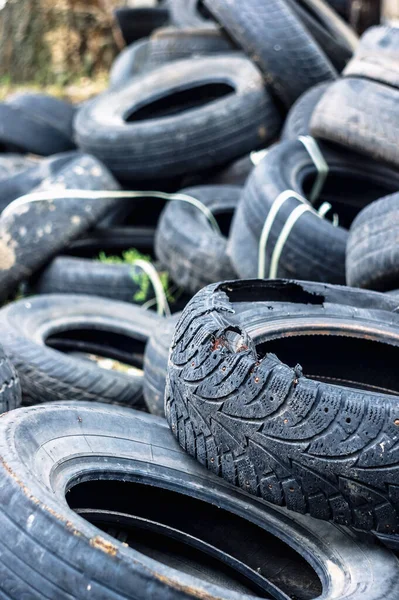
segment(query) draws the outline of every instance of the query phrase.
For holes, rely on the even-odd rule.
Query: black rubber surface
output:
[[[6,355],[2,347],[0,345],[0,414],[4,413],[19,407],[21,403],[21,388],[19,379],[15,369],[11,362]]]
[[[311,35],[329,59],[338,72],[342,71],[352,56],[358,45],[358,40],[357,36],[351,27],[333,10],[328,5],[324,0],[285,0],[290,9],[297,15]]]
[[[155,244],[155,249],[157,257],[176,283],[188,292],[195,293],[207,284],[234,277],[236,275],[227,252],[227,240],[229,233],[231,221],[241,196],[241,188],[234,186],[200,186],[182,190],[182,194],[192,197],[199,201],[210,210],[218,222],[221,229],[220,233],[215,231],[204,213],[197,207],[185,202],[174,200],[168,203],[161,216],[157,229]]]
[[[42,200],[30,202],[9,208],[9,212],[0,217],[0,298],[5,299],[15,290],[20,282],[28,279],[74,239],[79,237],[105,215],[110,208],[118,201],[114,199],[90,199],[68,197],[68,189],[99,190],[117,190],[120,186],[104,166],[92,156],[81,156],[69,162],[54,175],[46,179],[33,192],[50,191],[53,185],[56,191],[65,190],[65,197],[52,200]]]
[[[267,82],[286,107],[290,107],[301,94],[314,85],[323,81],[335,79],[337,74],[332,64],[298,17],[290,8],[284,0],[277,0],[266,4],[261,0],[246,0],[243,4],[242,0],[204,0],[204,4],[237,43],[260,68]]]
[[[185,309],[176,329],[169,362],[165,407],[168,421],[181,446],[209,469],[249,493],[299,512],[365,530],[394,533],[399,530],[398,465],[396,450],[399,422],[399,381],[395,365],[399,351],[399,318],[395,298],[386,294],[360,293],[350,288],[316,287],[306,283],[254,280],[211,285],[198,293]],[[251,302],[253,306],[253,318],[240,326],[238,315]]]
[[[323,220],[315,211],[303,213],[293,226],[287,237],[278,262],[277,276],[338,283],[345,283],[345,255],[349,227],[360,210],[372,202],[398,189],[398,173],[372,160],[368,160],[356,154],[344,153],[326,144],[319,143],[320,150],[329,167],[328,175],[319,199],[313,204],[316,210],[326,201],[332,206]],[[253,171],[246,184],[232,223],[228,251],[235,269],[240,277],[257,277],[260,239],[265,222],[277,198],[285,191],[292,190],[307,199],[316,178],[317,170],[308,152],[300,141],[291,140],[275,145]],[[273,222],[265,249],[265,277],[269,276],[271,263],[276,244],[290,215],[301,203],[298,199],[291,197],[280,207]],[[333,226],[333,214],[338,214],[339,226]]]
[[[128,46],[140,39],[148,37],[155,29],[167,25],[169,21],[169,11],[167,6],[157,6],[155,7],[124,7],[116,9],[114,13],[116,21],[120,29],[125,42]]]
[[[176,325],[180,317],[180,313],[168,318],[163,319],[162,323],[157,327],[151,336],[146,346],[144,358],[144,399],[149,412],[159,416],[164,416],[164,401],[168,361],[169,353]]]
[[[359,589],[363,600],[396,600],[398,593],[398,561],[389,551],[357,541],[347,530],[287,512],[244,494],[208,472],[180,450],[163,420],[122,408],[73,403],[27,408],[5,416],[0,421],[0,525],[2,529],[0,568],[3,598],[55,599],[66,600],[88,598],[96,600],[183,600],[203,598],[210,600],[252,600],[261,598],[311,600],[321,596],[325,600],[359,600]],[[10,543],[18,535],[18,544]]]
[[[0,321],[3,334],[3,345],[20,378],[24,404],[34,404],[56,400],[85,400],[142,406],[143,375],[139,372],[129,373],[128,366],[142,368],[145,343],[160,319],[156,314],[128,304],[90,296],[52,294],[52,295],[33,296],[10,304],[0,310]],[[95,362],[93,356],[107,358],[125,364],[127,369],[116,370],[116,365],[106,365],[103,369]],[[93,358],[88,360],[74,356],[71,352],[78,352]]]
[[[5,102],[0,103],[0,121],[1,125],[0,144],[11,147],[20,151],[46,156],[70,150],[75,148],[72,125],[75,114],[75,107],[61,99],[38,93],[17,93],[8,97]]]
[[[362,211],[355,220],[350,231],[347,248],[346,265],[347,283],[352,286],[383,291],[396,290],[399,286],[399,251],[398,247],[399,225],[399,194],[394,194],[373,203]]]
[[[296,139],[300,136],[310,135],[310,122],[314,111],[318,103],[324,94],[328,89],[330,85],[329,83],[322,83],[313,87],[304,93],[294,104],[287,115],[281,135],[282,140]]]
[[[54,176],[69,163],[74,160],[83,157],[83,153],[76,151],[68,152],[57,154],[47,158],[39,158],[25,163],[25,168],[21,171],[14,173],[10,173],[8,177],[1,180],[0,193],[0,212],[13,200],[28,193],[48,179],[51,185]],[[6,168],[4,161],[7,161],[7,154],[0,154],[0,160]]]

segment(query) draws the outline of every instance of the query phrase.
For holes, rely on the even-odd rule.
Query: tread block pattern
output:
[[[399,404],[396,397],[313,381],[303,376],[301,368],[290,369],[269,353],[260,361],[246,331],[233,326],[229,318],[232,310],[228,297],[214,285],[204,289],[187,305],[177,326],[169,362],[165,401],[166,417],[181,446],[204,465],[231,483],[256,496],[298,512],[360,529],[391,533],[399,531],[399,498],[397,482],[399,475]]]

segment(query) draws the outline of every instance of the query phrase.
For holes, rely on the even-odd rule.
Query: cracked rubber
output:
[[[234,159],[275,139],[281,126],[281,118],[268,91],[264,87],[261,74],[246,57],[223,56],[201,57],[166,64],[136,78],[124,87],[108,91],[87,103],[80,110],[75,121],[76,136],[80,147],[100,158],[118,178],[129,180],[153,180],[156,163],[156,179],[168,178],[225,164]],[[199,88],[217,85],[229,86],[233,91],[215,98],[214,87],[208,88],[208,97],[193,93]],[[149,110],[153,103],[159,112],[134,115],[141,109]],[[177,105],[162,105],[156,103],[175,97]],[[126,121],[126,114],[139,120]],[[229,89],[223,87],[223,94]]]
[[[346,262],[347,283],[351,286],[381,291],[387,291],[396,290],[399,286],[399,250],[398,246],[399,226],[399,194],[393,194],[373,203],[362,211],[354,221],[350,230],[347,247]]]
[[[141,368],[145,343],[160,319],[156,314],[128,304],[90,296],[67,294],[61,295],[50,295],[34,296],[10,304],[0,310],[0,321],[3,334],[3,345],[20,378],[24,404],[35,404],[57,400],[80,400],[95,401],[140,407],[143,403],[142,389],[143,377],[139,374],[132,376],[116,370],[101,368],[94,362],[77,358],[67,353],[75,351],[102,356],[130,364],[135,357],[135,365]],[[85,337],[76,336],[76,331],[82,329],[89,332]],[[46,340],[51,336],[51,347],[46,345]],[[118,335],[125,336],[118,343]],[[69,338],[64,332],[72,332]]]
[[[243,4],[242,0],[204,0],[205,5],[223,27],[252,60],[260,67],[267,83],[288,109],[307,89],[323,81],[334,80],[337,74],[332,64],[300,20],[283,0],[278,0],[265,4],[263,0],[246,0]]]
[[[162,521],[184,531],[183,521],[194,538],[220,547],[235,558],[247,555],[254,573],[270,582],[271,592],[261,597],[336,600],[396,600],[398,596],[399,564],[395,556],[388,550],[362,542],[346,529],[294,514],[242,493],[197,464],[178,447],[164,419],[122,408],[70,402],[22,409],[4,416],[0,421],[0,524],[3,534],[0,545],[2,556],[0,567],[2,599],[114,600],[255,600],[259,594],[238,592],[200,577],[202,570],[188,571],[185,557],[173,568],[136,549],[134,539],[129,546],[110,532],[101,530],[74,512],[67,502],[78,508],[77,497],[80,480],[104,486],[109,478],[121,492],[108,499],[107,508]],[[132,503],[127,502],[134,489],[141,498],[136,509],[136,495]],[[306,576],[313,571],[317,573],[321,584],[313,577]],[[18,536],[18,544],[10,543]]]
[[[398,444],[399,434],[399,398],[374,385],[388,383],[395,369],[387,366],[386,377],[380,377],[384,363],[373,373],[373,357],[382,343],[392,350],[399,345],[399,317],[394,298],[384,294],[356,296],[356,290],[319,286],[318,292],[306,283],[255,280],[219,284],[207,287],[196,295],[183,312],[176,329],[169,362],[165,404],[167,419],[181,446],[210,470],[251,494],[301,513],[359,529],[393,534],[399,530]],[[314,367],[319,357],[322,370],[317,377],[304,375],[299,365],[288,366],[266,350],[283,336],[314,335],[321,331],[332,336],[352,336],[377,346],[363,365],[340,363],[339,370],[344,377],[337,377],[334,367],[316,353],[310,358]],[[253,321],[243,326],[237,324],[241,306],[253,302]],[[284,296],[285,287],[295,302],[284,306],[275,301]],[[381,310],[387,298],[391,298],[392,310]],[[261,342],[266,351],[265,357],[259,357],[257,351]],[[368,377],[359,388],[356,377]],[[390,381],[397,394],[399,381]],[[331,384],[329,373],[335,374]]]
[[[172,200],[165,208],[161,216],[156,233],[155,248],[157,258],[170,274],[173,280],[188,292],[194,293],[210,283],[226,279],[234,278],[236,275],[227,252],[227,239],[228,231],[221,233],[214,231],[210,222],[200,209],[186,202]],[[234,186],[199,186],[182,190],[182,194],[194,197],[209,209],[215,217],[224,217],[226,221],[230,221],[233,216],[241,195],[241,188]]]

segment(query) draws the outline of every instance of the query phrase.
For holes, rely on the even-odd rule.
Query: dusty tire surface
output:
[[[142,406],[142,395],[143,377],[139,374],[132,376],[123,371],[101,368],[94,362],[75,357],[71,352],[80,352],[84,354],[102,356],[141,368],[145,343],[160,319],[156,314],[124,303],[89,296],[68,294],[60,295],[53,294],[32,297],[12,303],[0,310],[0,320],[4,336],[4,347],[20,378],[24,404],[35,404],[57,400],[83,400]]]
[[[173,338],[174,331],[181,314],[177,314],[163,320],[151,336],[146,346],[144,358],[144,399],[147,407],[150,413],[159,416],[165,416],[164,407],[164,401],[168,361],[169,353]]]
[[[399,507],[397,492],[398,462],[395,448],[398,438],[398,383],[382,377],[384,358],[366,382],[377,351],[389,353],[394,364],[399,342],[399,321],[394,297],[384,294],[357,292],[349,288],[319,287],[319,291],[305,283],[257,281],[220,283],[204,289],[187,305],[176,329],[169,362],[165,406],[168,421],[181,446],[209,469],[248,492],[292,510],[360,529],[394,533],[399,530]],[[315,368],[322,351],[314,346],[309,354],[297,347],[297,357],[292,354],[290,368],[267,349],[277,349],[281,357],[295,340],[294,335],[317,335],[318,330],[330,334],[329,346],[336,340],[341,344],[340,358],[342,362],[337,370],[322,357],[318,374],[305,376],[296,361],[307,360],[303,368]],[[363,358],[370,351],[366,370],[360,364],[350,379],[355,366],[344,357],[351,344],[360,340]],[[254,321],[239,325],[239,308],[253,301]],[[295,301],[284,306],[280,303],[285,294]],[[389,366],[386,373],[390,378],[393,372]],[[290,343],[284,342],[285,334]]]
[[[28,408],[4,416],[0,421],[0,522],[4,535],[1,542],[2,558],[0,568],[3,596],[42,600],[44,595],[61,600],[89,598],[96,600],[192,600],[205,597],[211,600],[249,600],[259,597],[295,597],[301,600],[322,596],[324,600],[358,600],[360,588],[363,600],[396,600],[398,592],[398,561],[390,551],[358,541],[348,530],[294,514],[244,494],[196,463],[181,450],[171,434],[164,419],[122,408],[70,402]],[[148,551],[139,528],[130,529],[111,522],[113,513],[131,515],[137,524],[144,519],[189,536],[208,550],[215,548],[233,557],[236,565],[249,563],[244,583],[231,580],[218,568],[219,583],[195,562],[191,570],[188,558],[193,546],[184,546],[185,554],[158,559]],[[7,541],[18,533],[18,543],[10,547]],[[260,587],[255,592],[248,580],[251,576]],[[102,502],[101,492],[109,491],[107,503]],[[56,464],[58,477],[51,476]],[[105,509],[111,511],[100,522]],[[217,569],[217,561],[213,555],[212,562]]]

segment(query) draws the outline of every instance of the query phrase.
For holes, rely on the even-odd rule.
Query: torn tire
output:
[[[399,320],[394,296],[364,292],[362,297],[351,289],[327,287],[319,294],[305,283],[254,280],[231,282],[210,286],[199,292],[186,308],[176,328],[169,361],[165,405],[167,419],[181,446],[210,470],[251,494],[298,512],[342,525],[385,533],[399,531],[399,503],[395,494],[399,467],[394,451],[398,434],[399,382],[394,366],[399,350]],[[239,324],[240,309],[253,302],[253,318]],[[286,306],[277,300],[285,295],[292,297],[296,289],[296,301]],[[329,301],[330,293],[342,298],[338,304]],[[334,356],[334,361],[326,361],[323,348]],[[393,310],[384,311],[388,299]]]

